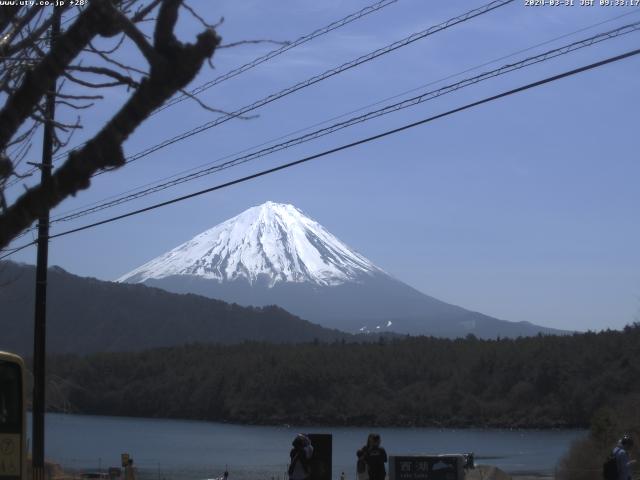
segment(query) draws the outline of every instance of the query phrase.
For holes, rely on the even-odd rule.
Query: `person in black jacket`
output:
[[[381,447],[381,439],[379,434],[371,433],[368,438],[367,444],[362,448],[357,451],[358,463],[358,472],[361,473],[365,466],[368,473],[368,480],[385,480],[386,474],[385,464],[387,463],[387,454],[384,448]]]

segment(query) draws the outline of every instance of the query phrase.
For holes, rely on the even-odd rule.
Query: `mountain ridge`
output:
[[[76,276],[59,267],[51,267],[48,272],[47,347],[50,353],[76,353],[81,354],[112,351],[134,351],[151,348],[197,343],[232,344],[253,341],[280,343],[350,340],[351,336],[345,333],[321,327],[291,314],[278,306],[245,307],[192,294],[181,295],[145,285],[123,284]],[[28,355],[32,353],[33,335],[35,266],[0,261],[0,328],[4,332],[0,339],[0,348]]]
[[[217,281],[233,281],[243,277],[251,284],[266,280],[272,286],[280,282],[308,282],[322,286],[338,284],[357,279],[361,275],[382,272],[380,268],[347,246],[318,223],[305,215],[293,205],[266,202],[261,205],[253,207],[197,235],[190,240],[118,278],[116,282],[140,283],[152,278],[156,279],[174,275],[192,275]]]
[[[143,283],[177,293],[193,293],[245,305],[260,305],[276,304],[301,317],[328,328],[339,329],[350,333],[367,332],[393,332],[398,334],[429,335],[456,337],[472,334],[484,338],[528,336],[540,333],[557,334],[566,332],[525,322],[508,322],[444,302],[419,291],[388,274],[374,263],[352,249],[293,205],[267,202],[251,208],[221,223],[120,277],[119,282]]]

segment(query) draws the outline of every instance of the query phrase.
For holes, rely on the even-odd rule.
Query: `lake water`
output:
[[[370,428],[285,427],[242,426],[207,422],[56,414],[46,414],[46,457],[67,468],[77,470],[95,470],[120,465],[120,453],[127,452],[131,454],[141,477],[145,479],[174,479],[197,480],[220,476],[228,464],[231,480],[283,478],[286,469],[291,441],[297,432],[333,434],[334,479],[344,472],[347,480],[355,480],[355,452],[365,441]],[[465,430],[418,428],[376,428],[389,454],[428,453],[457,453],[476,452],[476,464],[495,465],[511,473],[552,473],[558,461],[573,440],[585,435],[585,431],[573,430],[550,431],[477,429]]]

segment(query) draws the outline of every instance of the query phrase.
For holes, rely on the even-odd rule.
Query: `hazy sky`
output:
[[[620,327],[637,319],[640,308],[639,138],[640,57],[633,58],[501,100],[311,163],[119,222],[51,241],[50,261],[76,274],[111,280],[227,218],[266,200],[292,203],[392,275],[437,298],[504,319],[578,330]],[[466,76],[628,23],[640,21],[640,7],[579,7],[528,7],[520,1],[420,41],[259,109],[259,118],[231,121],[109,174],[95,178],[92,188],[65,202],[52,212],[56,215],[222,157],[568,33],[625,14],[629,15],[472,72]],[[399,0],[396,4],[296,49],[203,94],[201,99],[218,108],[232,110],[486,2],[466,0]],[[515,73],[509,74],[307,144],[73,222],[55,225],[53,233],[203,188],[450,109],[485,96],[638,47],[640,36],[638,32]],[[220,33],[226,43],[246,39],[293,40],[373,2],[366,0],[190,1],[191,5],[212,21],[225,17]],[[125,144],[130,154],[217,116],[188,100],[153,117]],[[275,47],[267,44],[218,50],[213,60],[216,69],[205,68],[192,85],[196,86]],[[128,95],[124,90],[113,90],[103,104],[85,116],[83,135],[91,134]],[[183,13],[179,30],[182,39],[191,39],[200,27]],[[13,259],[35,264],[35,247],[15,255]],[[137,58],[132,48],[123,55]]]

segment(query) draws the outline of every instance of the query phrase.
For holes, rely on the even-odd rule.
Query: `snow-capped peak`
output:
[[[221,281],[231,281],[244,278],[251,283],[266,280],[271,287],[279,282],[310,282],[320,285],[335,285],[357,280],[359,276],[383,272],[371,262],[351,249],[315,221],[306,216],[293,205],[269,202],[253,207],[230,219],[198,235],[187,242],[120,277],[117,281],[135,283],[177,275],[188,275]]]

